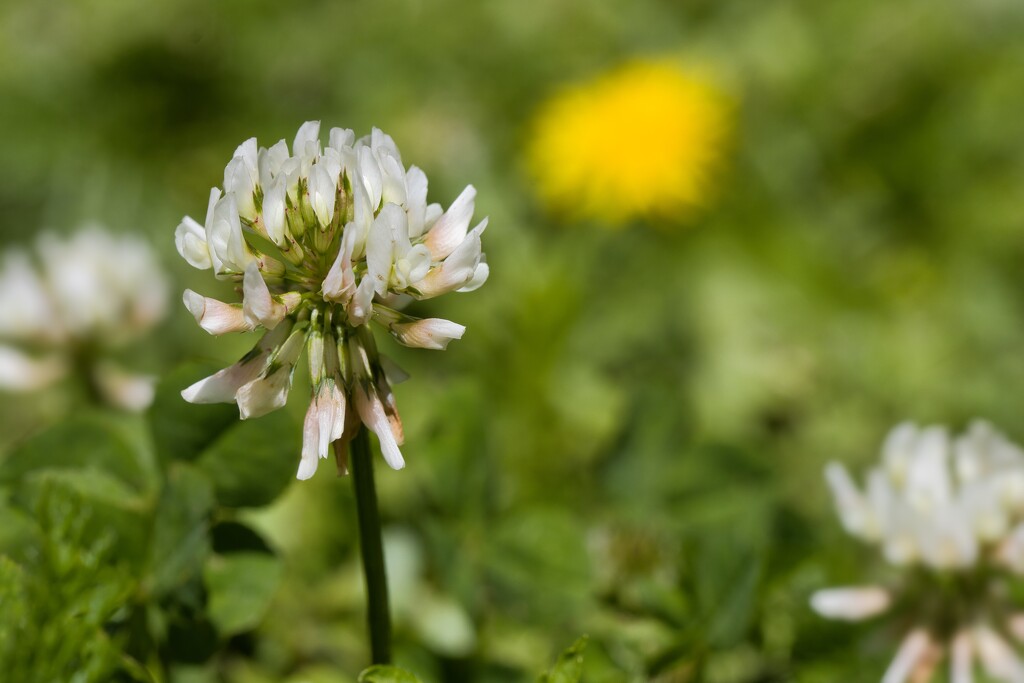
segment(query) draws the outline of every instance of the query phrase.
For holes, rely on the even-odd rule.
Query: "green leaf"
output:
[[[392,665],[374,665],[363,671],[357,679],[357,683],[422,683],[420,679],[414,674],[408,671]]]
[[[583,636],[561,654],[555,664],[547,673],[541,674],[538,678],[538,683],[579,683],[583,674],[583,654],[588,642],[587,636]]]
[[[694,585],[697,601],[703,620],[703,632],[710,643],[717,647],[732,647],[740,642],[752,622],[765,556],[763,536],[753,538],[741,519],[736,519],[728,530],[708,532],[695,546],[693,554]]]
[[[152,510],[156,505],[160,478],[152,448],[142,422],[134,417],[97,412],[87,412],[73,416],[24,442],[0,464],[0,484],[11,485],[11,504],[35,515],[38,503],[50,492],[60,491],[79,502],[87,522],[81,537],[92,542],[108,535],[117,549],[117,556],[142,568],[147,554]]]
[[[165,463],[174,460],[193,461],[226,430],[236,424],[239,418],[237,406],[230,404],[197,405],[189,403],[182,398],[181,391],[197,381],[221,369],[219,365],[209,362],[192,362],[180,366],[163,378],[158,385],[153,404],[148,413],[148,418],[156,445],[158,457]]]
[[[209,558],[204,569],[204,578],[209,595],[208,613],[211,620],[222,635],[229,636],[253,629],[262,621],[278,586],[282,572],[280,561],[273,555],[246,552],[226,555],[214,555]]]
[[[213,488],[208,478],[195,467],[182,463],[173,463],[168,473],[167,482],[156,510],[149,557],[150,572],[146,588],[161,597],[191,579],[200,577],[204,561],[210,551],[209,520],[214,504]]]
[[[255,420],[238,421],[218,437],[199,457],[197,464],[213,481],[217,499],[221,504],[234,507],[261,506],[272,502],[294,478],[301,442],[301,430],[297,420],[285,410],[279,410]]]
[[[33,437],[14,450],[0,465],[0,484],[14,484],[30,473],[46,470],[74,471],[77,475],[86,472],[115,477],[126,486],[131,494],[141,498],[155,493],[159,483],[159,473],[152,448],[140,423],[128,417],[103,413],[86,413],[72,417]],[[99,476],[94,478],[93,484],[82,485],[87,489],[94,484],[97,493],[121,495],[125,489],[114,491],[111,484]]]

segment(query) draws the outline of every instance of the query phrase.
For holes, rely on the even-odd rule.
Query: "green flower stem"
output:
[[[374,480],[369,434],[365,427],[361,427],[350,443],[350,467],[355,493],[361,550],[367,597],[367,615],[370,639],[372,662],[376,664],[389,664],[391,659],[390,622],[386,576],[382,542],[381,526]]]

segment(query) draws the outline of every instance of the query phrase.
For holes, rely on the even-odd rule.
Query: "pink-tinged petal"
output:
[[[888,591],[878,586],[840,588],[820,590],[814,593],[811,598],[811,605],[815,612],[826,618],[849,621],[858,621],[870,618],[887,610],[891,604],[891,597]]]
[[[11,391],[34,391],[47,387],[62,378],[67,373],[67,367],[59,358],[53,357],[36,358],[28,355],[14,348],[6,346],[0,346],[0,389]]]
[[[424,278],[414,285],[419,294],[418,298],[427,299],[464,287],[473,279],[482,257],[481,234],[486,225],[485,221],[471,231],[459,246],[437,267],[431,270]]]
[[[395,323],[389,326],[389,330],[396,339],[405,346],[435,350],[444,350],[452,339],[461,339],[466,328],[462,325],[441,318],[428,318],[407,322]]]
[[[927,632],[922,629],[915,629],[904,638],[895,657],[886,671],[882,679],[882,683],[906,683],[911,675],[927,655],[931,644],[931,639]]]
[[[304,420],[303,431],[303,437],[300,463],[296,477],[300,480],[306,480],[312,477],[318,467],[319,435],[319,411],[315,396],[311,401]]]
[[[1024,613],[1018,612],[1008,617],[1006,624],[1007,630],[1018,642],[1024,642]]]
[[[383,405],[375,392],[368,393],[362,383],[357,383],[355,390],[355,402],[357,411],[363,424],[377,435],[380,444],[382,455],[389,466],[396,470],[403,469],[405,463],[393,433],[391,424],[385,412]]]
[[[330,444],[342,437],[345,425],[346,409],[345,395],[336,385],[333,380],[327,380],[321,384],[320,388],[312,398],[304,420],[302,454],[298,478],[303,479],[302,473],[315,473],[317,460],[328,456]]]
[[[469,184],[456,199],[449,208],[434,224],[424,238],[423,244],[427,246],[435,261],[445,260],[464,240],[467,234],[475,205],[476,189]]]
[[[253,326],[246,318],[242,308],[238,305],[225,303],[209,297],[205,297],[191,290],[185,289],[183,297],[183,302],[202,329],[213,335],[252,330]]]
[[[975,627],[973,631],[974,645],[986,674],[994,678],[1013,682],[1024,681],[1024,665],[1010,646],[996,631],[987,625],[982,624]]]

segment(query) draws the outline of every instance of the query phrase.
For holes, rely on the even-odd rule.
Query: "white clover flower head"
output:
[[[965,433],[952,439],[945,427],[902,424],[892,430],[883,444],[881,464],[868,472],[865,489],[859,489],[843,465],[830,462],[824,471],[843,527],[852,535],[879,548],[888,563],[904,569],[907,576],[901,587],[870,585],[819,590],[811,598],[811,607],[823,617],[857,622],[887,612],[895,603],[919,623],[904,639],[882,682],[930,681],[944,656],[949,654],[949,680],[953,683],[972,682],[975,661],[991,679],[1016,683],[1024,682],[1024,663],[1007,640],[1008,634],[1024,642],[1024,613],[1012,613],[1003,597],[1007,579],[1024,574],[1024,451],[984,421],[974,421]]]
[[[8,345],[0,346],[0,388],[25,391],[40,389],[65,377],[75,367],[90,374],[90,383],[108,402],[130,410],[142,410],[152,401],[153,379],[131,374],[116,365],[105,355],[141,337],[165,317],[168,283],[152,248],[135,237],[114,235],[97,226],[86,226],[66,238],[45,232],[37,239],[34,252],[13,249],[0,259],[0,339]]]
[[[464,327],[448,320],[413,318],[399,311],[408,301],[427,299],[454,291],[471,291],[481,286],[490,274],[480,245],[487,219],[470,229],[476,189],[469,185],[447,210],[427,202],[427,177],[417,166],[406,168],[392,138],[377,129],[357,140],[352,130],[330,129],[327,146],[322,146],[319,121],[303,123],[290,146],[283,140],[268,148],[258,147],[254,137],[239,146],[224,172],[224,189],[212,189],[204,225],[186,216],[176,229],[175,240],[180,255],[193,266],[239,283],[242,303],[225,303],[186,289],[183,302],[202,328],[212,334],[261,330],[263,335],[255,347],[234,365],[183,390],[183,397],[193,403],[236,402],[242,419],[261,416],[286,404],[295,368],[305,348],[313,390],[305,421],[298,479],[310,478],[332,443],[348,440],[363,425],[375,433],[387,463],[397,470],[405,465],[400,448],[404,437],[391,386],[394,365],[377,351],[370,323],[379,324],[405,346],[440,350],[463,335]]]

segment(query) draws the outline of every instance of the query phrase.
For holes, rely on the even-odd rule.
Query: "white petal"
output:
[[[848,533],[857,536],[863,536],[871,524],[871,512],[864,497],[858,489],[844,466],[840,463],[832,462],[827,464],[825,471],[825,477],[828,485],[831,490],[841,522]]]
[[[456,199],[445,213],[435,223],[425,237],[423,242],[430,250],[434,260],[441,261],[454,251],[465,239],[474,209],[476,191],[473,186],[469,184]]]
[[[0,269],[0,336],[29,341],[56,341],[62,337],[62,321],[58,316],[48,288],[26,253],[19,251],[12,251],[5,254]]]
[[[953,639],[950,648],[950,683],[973,683],[972,660],[972,646],[970,634],[966,631],[959,631]]]
[[[293,155],[296,157],[302,157],[315,156],[319,154],[319,135],[320,121],[307,121],[300,126],[293,143]]]
[[[350,129],[343,129],[335,127],[330,130],[329,135],[329,146],[334,149],[340,152],[347,148],[351,148],[355,139],[354,132]]]
[[[207,225],[207,240],[213,265],[217,275],[243,273],[248,263],[256,259],[244,239],[234,194],[226,194],[214,204],[211,223]]]
[[[258,159],[257,163],[259,171],[260,182],[262,186],[267,187],[279,174],[285,161],[290,157],[287,143],[283,139],[268,149],[261,149],[258,154]]]
[[[471,279],[466,285],[456,290],[461,293],[474,291],[485,284],[489,277],[489,265],[482,260],[477,266]]]
[[[257,216],[254,194],[259,181],[256,165],[256,145],[255,138],[251,138],[247,143],[243,143],[239,150],[244,147],[248,148],[251,142],[251,149],[246,149],[243,156],[236,155],[225,168],[224,185],[225,192],[235,195],[239,214],[251,221]],[[251,152],[251,159],[248,153]]]
[[[373,150],[378,153],[387,153],[393,156],[401,163],[400,153],[392,137],[375,127],[371,129],[370,141],[370,145]]]
[[[912,454],[918,435],[918,427],[909,421],[898,425],[889,432],[883,445],[883,459],[888,474],[898,486],[902,486],[905,480]]]
[[[403,206],[407,203],[407,192],[405,180],[405,170],[396,156],[389,152],[382,152],[378,154],[382,174],[382,202],[387,203],[392,203]]]
[[[355,278],[351,262],[354,240],[355,230],[350,223],[344,230],[338,255],[328,272],[322,285],[322,291],[325,299],[343,304],[347,304],[355,291]]]
[[[309,191],[310,201],[317,219],[322,227],[328,226],[333,218],[335,207],[337,184],[337,175],[332,176],[323,164],[317,164],[313,168],[309,178]]]
[[[950,444],[948,432],[943,427],[927,427],[921,431],[915,445],[907,474],[906,489],[907,500],[917,509],[926,512],[949,501],[952,495],[949,464]]]
[[[466,328],[462,325],[441,318],[429,318],[410,322],[394,323],[388,327],[397,340],[405,346],[436,350],[444,350],[452,339],[461,339]]]
[[[178,253],[192,266],[201,270],[209,269],[212,265],[206,239],[206,230],[190,217],[186,216],[178,226],[175,232],[175,243]]]
[[[263,213],[264,225],[271,240],[277,245],[283,247],[287,243],[286,224],[286,178],[277,178],[267,188],[263,202]]]
[[[247,360],[241,361],[195,383],[181,392],[184,399],[189,402],[196,404],[219,403],[232,403],[239,388],[251,381],[261,373],[266,357],[262,356]]]
[[[870,618],[887,610],[891,604],[891,597],[888,591],[878,586],[840,588],[820,590],[814,593],[811,598],[811,606],[820,615],[826,618],[849,621],[858,621]]]
[[[894,659],[883,676],[882,683],[905,683],[927,653],[930,646],[930,636],[922,629],[915,629],[905,637]]]
[[[405,463],[392,431],[391,425],[380,400],[374,393],[370,396],[360,382],[356,387],[355,400],[357,411],[363,424],[377,435],[383,457],[389,466],[396,470],[403,469]]]
[[[373,279],[368,275],[364,275],[347,306],[347,310],[350,324],[354,326],[358,326],[366,323],[372,314],[372,302],[374,294]]]
[[[381,202],[383,182],[379,165],[373,152],[369,147],[359,147],[358,155],[359,172],[369,199],[371,209],[375,211]]]
[[[409,238],[419,237],[423,232],[425,224],[426,203],[428,182],[425,173],[416,166],[411,166],[406,173],[406,182],[407,192],[406,203],[408,219]]]
[[[275,330],[265,333],[255,347],[236,363],[218,372],[195,383],[181,392],[184,399],[192,403],[230,403],[235,401],[235,394],[241,386],[253,380],[261,374],[272,351],[285,341],[289,332],[289,325],[279,325]]]
[[[235,400],[238,405],[241,419],[248,419],[262,416],[280,408],[286,404],[292,381],[294,367],[305,343],[305,332],[298,330],[291,334],[271,361],[267,370],[258,377],[240,387],[235,395]]]
[[[283,319],[286,313],[285,306],[273,300],[269,290],[256,263],[252,262],[246,268],[243,280],[243,311],[246,322],[253,328],[260,324],[268,329],[274,329]]]
[[[200,326],[211,335],[219,335],[227,333],[252,330],[253,326],[247,319],[241,307],[203,296],[191,290],[185,289],[183,297],[183,302]]]
[[[15,391],[35,391],[50,385],[66,374],[67,369],[62,361],[55,357],[43,358],[34,358],[16,349],[6,346],[0,346],[0,389]]]
[[[110,404],[131,412],[141,412],[150,406],[155,395],[156,377],[130,373],[111,363],[104,363],[96,367],[94,377],[99,388],[104,397]]]
[[[398,230],[404,228],[405,222],[405,215],[401,208],[394,204],[386,204],[372,225],[367,241],[366,254],[367,272],[366,276],[373,280],[374,289],[378,295],[382,295],[387,291],[390,279],[395,249],[395,235]]]
[[[315,457],[310,457],[304,454],[301,458],[297,473],[296,478],[303,481],[310,479],[316,472],[318,464],[318,459]]]

